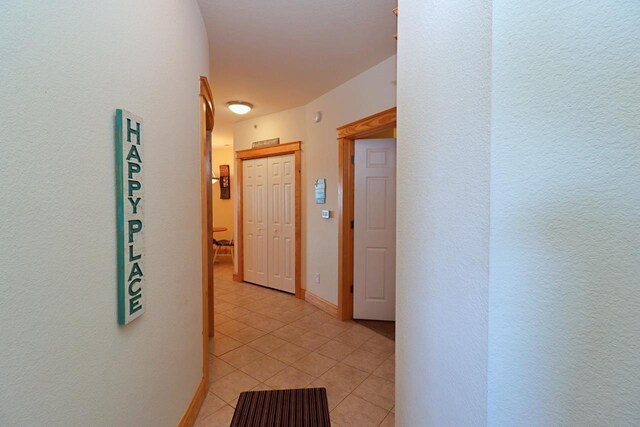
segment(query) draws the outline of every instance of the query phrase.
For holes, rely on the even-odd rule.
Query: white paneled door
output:
[[[269,264],[269,287],[293,293],[295,292],[295,171],[295,155],[290,155],[268,157],[268,169],[269,177],[268,182],[269,194],[268,208]]]
[[[295,294],[295,155],[284,155],[243,161],[243,204],[244,272],[244,280]]]
[[[354,318],[391,321],[395,320],[395,240],[396,210],[396,139],[371,139],[369,140],[356,140],[355,145],[354,233]]]
[[[268,164],[267,159],[261,159],[248,160],[243,162],[243,213],[244,225],[243,229],[244,237],[244,276],[247,281],[263,285],[268,285],[268,217],[267,213],[268,185]]]

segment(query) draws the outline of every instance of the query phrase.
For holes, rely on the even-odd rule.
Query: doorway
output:
[[[301,141],[272,146],[236,151],[236,173],[238,183],[237,232],[237,260],[238,272],[233,279],[237,281],[249,280],[269,287],[269,283],[283,285],[286,289],[281,286],[272,287],[294,293],[297,298],[303,298],[301,281]],[[280,161],[271,161],[272,165],[276,163],[281,166],[270,168],[281,178],[270,181],[278,183],[280,187],[290,186],[293,191],[277,191],[282,196],[289,194],[287,201],[280,196],[281,201],[278,206],[288,205],[290,209],[283,209],[277,217],[269,214],[263,215],[263,232],[267,232],[267,238],[259,238],[258,233],[260,226],[254,227],[257,217],[257,212],[265,212],[262,208],[255,210],[251,205],[257,200],[264,200],[256,205],[269,206],[266,196],[266,188],[269,183],[266,174],[269,169],[270,160],[260,161],[256,164],[251,161],[279,157]],[[280,274],[269,274],[276,270],[268,268],[268,255],[260,262],[255,261],[260,257],[253,253],[260,241],[264,247],[259,253],[290,253],[279,262],[274,263],[272,258],[272,265],[286,265],[285,258],[291,264],[284,269],[291,278],[283,281]],[[274,240],[282,241],[289,240],[291,245],[280,245],[279,249],[269,245],[267,224],[270,217],[273,222],[273,236],[285,236]],[[244,166],[263,164],[266,173],[259,184],[257,177]],[[265,278],[262,282],[257,276],[257,266],[262,266]],[[265,195],[256,199],[256,192],[264,194],[253,187],[263,186]],[[284,158],[291,159],[287,164],[281,164]],[[285,216],[286,211],[291,218],[281,221]],[[283,227],[283,222],[293,226]]]
[[[213,269],[211,256],[213,252],[212,233],[213,220],[211,203],[212,193],[211,177],[212,172],[211,163],[211,135],[214,125],[214,107],[211,89],[206,76],[200,76],[200,139],[201,161],[201,225],[202,235],[201,239],[202,251],[202,339],[203,354],[202,358],[203,368],[203,388],[205,395],[208,388],[209,365],[208,350],[209,337],[213,335],[213,314]]]
[[[339,228],[338,281],[338,315],[341,320],[353,320],[354,308],[354,233],[355,219],[354,210],[355,176],[355,158],[356,140],[370,137],[381,132],[392,130],[396,127],[396,107],[348,124],[337,129],[338,133],[339,152],[338,165],[339,169],[338,186],[338,216]]]

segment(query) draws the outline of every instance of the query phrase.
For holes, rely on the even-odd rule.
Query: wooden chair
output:
[[[213,262],[215,263],[219,252],[221,248],[229,248],[230,253],[232,258],[232,262],[235,262],[234,257],[234,244],[233,239],[229,240],[224,239],[222,240],[213,239],[213,245],[215,246],[216,250],[215,250]]]

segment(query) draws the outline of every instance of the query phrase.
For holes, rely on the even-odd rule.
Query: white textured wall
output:
[[[0,245],[0,426],[175,426],[190,402],[201,377],[201,305],[198,76],[208,70],[207,38],[196,2],[177,0],[42,1],[10,1],[0,4]],[[145,168],[146,314],[126,327],[117,326],[114,109],[123,107],[144,118]]]
[[[252,149],[252,142],[268,139],[279,138],[281,144],[298,141],[304,141],[306,137],[306,129],[304,119],[304,107],[298,107],[281,112],[258,117],[239,122],[234,125],[234,150],[239,150]]]
[[[336,128],[395,106],[396,57],[393,56],[302,107],[241,122],[235,125],[234,146],[236,150],[250,148],[252,141],[276,137],[281,137],[281,143],[297,140],[303,140],[302,168],[302,287],[332,303],[337,305],[338,224],[336,216],[328,220],[321,218],[321,210],[328,209],[336,213],[337,207],[338,145]],[[317,178],[327,178],[327,204],[315,205],[314,183]],[[318,110],[324,115],[320,124],[312,120]],[[320,284],[315,283],[315,273],[320,273]]]
[[[446,1],[403,0],[400,6],[398,52],[398,179],[397,206],[397,280],[396,421],[399,426],[479,426],[486,424],[487,374],[487,306],[489,275],[489,189],[491,26],[491,1]]]
[[[303,200],[304,242],[303,258],[305,262],[303,269],[303,282],[309,291],[334,304],[338,304],[338,220],[337,215],[338,153],[337,128],[341,126],[396,106],[396,56],[394,55],[306,105],[306,113],[307,137],[303,160],[303,182],[305,193]],[[327,192],[326,204],[315,204],[314,183],[317,178],[326,178]],[[329,220],[321,218],[322,209],[331,209],[333,216]],[[323,115],[321,123],[314,123],[313,118],[319,110]],[[320,273],[320,284],[315,283],[315,273]]]
[[[539,426],[544,425],[640,425],[640,4],[637,0],[590,2],[576,0],[534,2],[494,0],[494,25],[491,199],[491,239],[489,419],[491,425]]]

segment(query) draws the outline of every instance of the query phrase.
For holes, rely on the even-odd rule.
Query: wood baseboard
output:
[[[243,281],[240,275],[241,274],[238,274],[234,273],[232,279],[233,277],[233,280],[237,282],[241,282]]]
[[[310,292],[303,288],[303,297],[306,301],[324,311],[334,317],[338,318],[338,308],[337,306]]]
[[[203,377],[188,407],[178,425],[180,427],[192,427],[195,423],[201,407],[205,399],[206,395],[206,385],[205,378]]]

